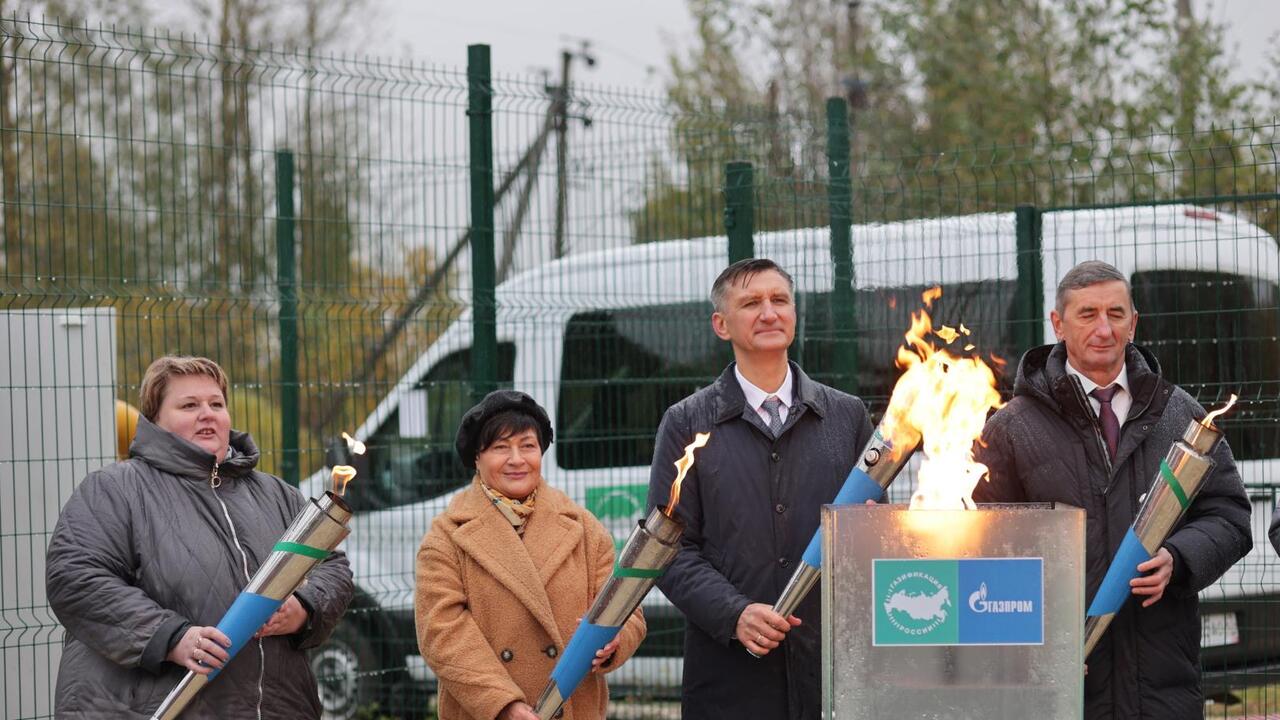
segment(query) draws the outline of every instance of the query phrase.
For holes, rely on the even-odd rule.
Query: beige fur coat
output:
[[[577,623],[613,570],[614,550],[612,538],[596,518],[545,482],[539,487],[535,509],[527,521],[523,540],[490,502],[477,482],[454,498],[445,512],[437,517],[422,541],[417,557],[415,611],[419,650],[439,679],[439,717],[443,720],[491,720],[511,701],[535,703]],[[564,720],[599,720],[605,717],[608,695],[603,673],[589,673],[565,707]],[[631,656],[645,635],[646,625],[639,608],[619,631],[620,647],[605,671],[616,669]]]

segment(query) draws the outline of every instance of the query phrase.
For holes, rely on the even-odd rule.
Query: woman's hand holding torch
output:
[[[230,639],[214,626],[193,626],[188,629],[180,640],[168,653],[166,660],[186,668],[191,672],[201,675],[207,675],[215,670],[221,669],[230,658],[227,650],[232,644]]]
[[[280,606],[254,636],[256,638],[268,637],[278,635],[290,635],[299,631],[305,626],[307,619],[307,612],[298,599],[296,595],[290,595]]]

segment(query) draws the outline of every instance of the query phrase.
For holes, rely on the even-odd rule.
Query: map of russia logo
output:
[[[988,558],[980,559],[873,559],[873,646],[924,645],[1019,645],[1043,643],[1043,564],[1042,558]]]

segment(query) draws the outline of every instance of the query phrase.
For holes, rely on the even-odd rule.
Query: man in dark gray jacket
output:
[[[1070,270],[1059,285],[1052,321],[1060,343],[1029,350],[1021,360],[1011,401],[988,420],[976,458],[989,467],[989,482],[980,482],[973,495],[976,502],[1061,502],[1086,509],[1086,598],[1091,600],[1157,472],[1161,460],[1192,419],[1202,418],[1206,412],[1191,396],[1162,377],[1154,355],[1133,343],[1137,319],[1126,277],[1109,264],[1090,260]],[[1251,549],[1250,506],[1227,442],[1220,443],[1213,454],[1215,465],[1183,518],[1154,557],[1137,568],[1143,575],[1131,583],[1134,599],[1126,603],[1088,660],[1084,706],[1087,718],[1174,720],[1203,717],[1198,658],[1200,634],[1197,595]]]
[[[791,277],[771,261],[755,259],[733,264],[719,276],[712,289],[714,333],[731,343],[735,360],[714,383],[669,408],[660,425],[651,473],[649,506],[667,506],[675,471],[673,464],[699,431],[712,435],[684,482],[676,512],[685,525],[680,553],[657,584],[686,618],[682,717],[688,720],[715,718],[764,718],[786,720],[817,718],[821,711],[819,592],[815,589],[788,619],[771,610],[819,523],[820,506],[832,500],[873,430],[861,400],[810,380],[786,355],[795,332],[796,314]]]

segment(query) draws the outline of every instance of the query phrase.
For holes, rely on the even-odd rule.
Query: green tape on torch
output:
[[[636,578],[653,579],[661,577],[664,573],[666,569],[633,568],[623,567],[615,563],[613,574],[615,577],[626,578]]]
[[[1166,483],[1184,510],[1188,507],[1189,501],[1179,481],[1165,460],[1162,460],[1160,466],[1160,475]]]
[[[329,555],[328,551],[302,544],[284,541],[278,541],[273,548],[273,551],[281,551],[304,556],[319,560],[323,560]]]

